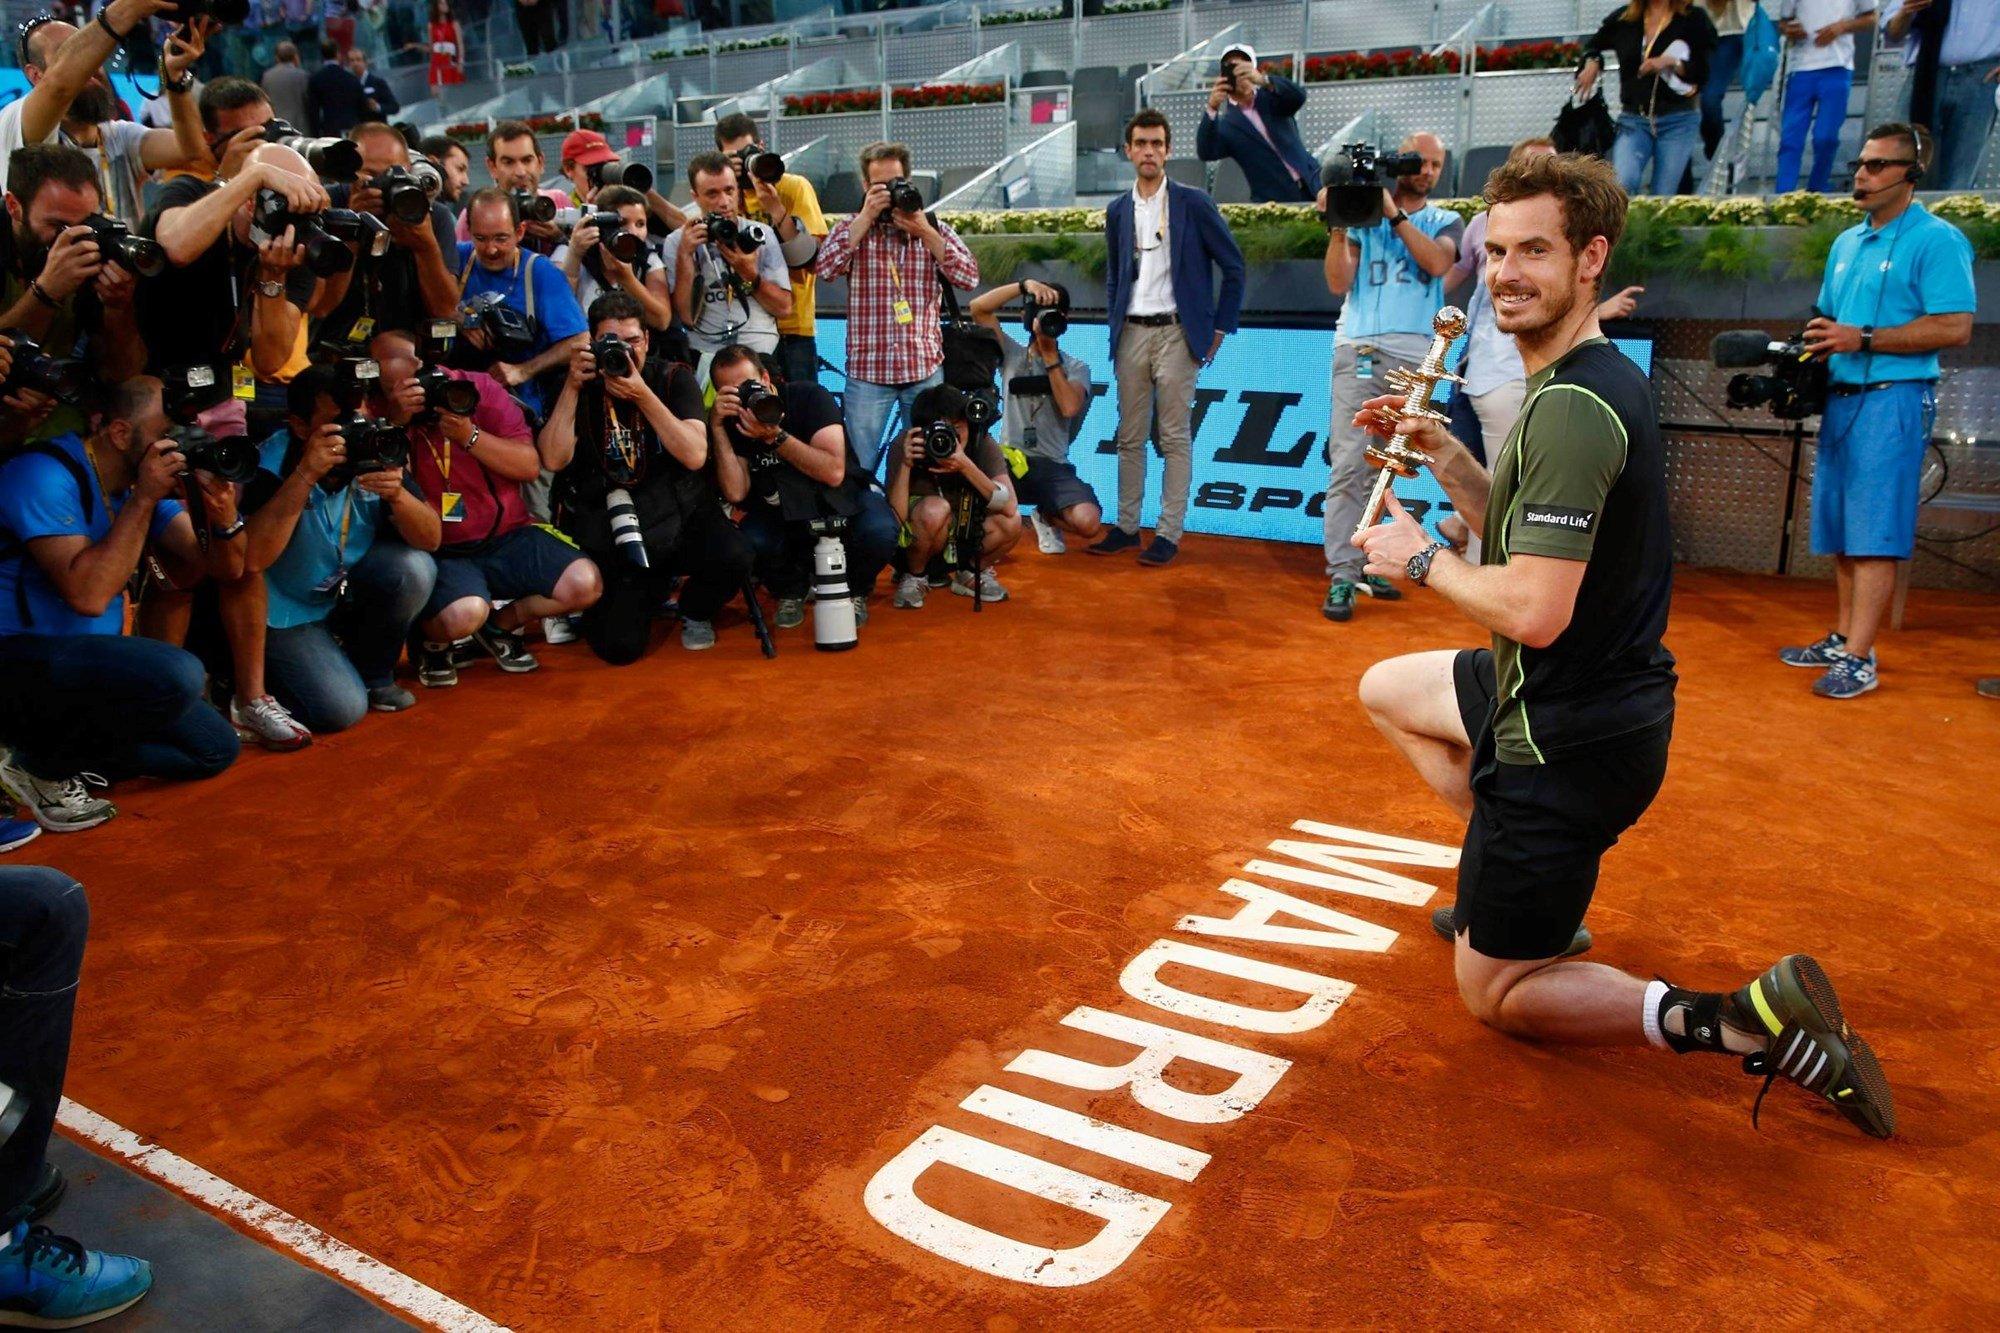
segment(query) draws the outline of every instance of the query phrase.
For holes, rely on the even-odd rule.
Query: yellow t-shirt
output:
[[[801,176],[788,172],[776,185],[781,202],[807,232],[824,240],[829,230],[811,183]],[[790,269],[793,300],[793,313],[777,322],[780,334],[809,336],[815,333],[814,270],[809,267]],[[769,223],[753,190],[745,200],[747,214],[754,220]]]

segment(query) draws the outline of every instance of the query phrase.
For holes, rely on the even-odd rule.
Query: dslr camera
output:
[[[393,166],[368,180],[365,187],[381,192],[385,214],[409,226],[419,225],[429,219],[431,207],[442,191],[443,180],[438,168],[426,158],[416,157],[409,167]]]
[[[83,393],[88,383],[88,370],[81,359],[55,357],[44,352],[40,342],[17,328],[0,329],[12,343],[12,364],[4,383],[0,383],[0,396],[11,395],[22,390],[32,390],[65,402],[75,402]]]
[[[355,257],[345,243],[356,242],[372,257],[380,257],[389,248],[388,226],[373,215],[342,208],[302,214],[291,211],[283,195],[267,188],[258,192],[251,223],[251,242],[259,245],[282,234],[289,225],[297,241],[305,247],[306,266],[318,278],[331,278],[351,270]]]
[[[763,426],[775,426],[782,423],[784,416],[783,399],[760,379],[753,378],[744,381],[737,386],[738,400],[749,414]]]
[[[1790,341],[1776,341],[1760,330],[1739,330],[1717,334],[1711,345],[1712,362],[1718,368],[1767,368],[1767,373],[1745,373],[1732,376],[1727,388],[1727,406],[1738,411],[1767,405],[1774,418],[1794,422],[1822,413],[1826,404],[1829,374],[1828,362],[1806,348],[1803,330]]]
[[[345,441],[347,453],[345,460],[326,475],[320,483],[327,491],[336,491],[348,485],[360,475],[404,467],[409,462],[410,438],[406,428],[370,418],[356,409],[334,420]]]
[[[90,228],[101,257],[140,277],[149,278],[157,276],[166,268],[168,260],[163,247],[153,240],[133,236],[124,222],[94,213],[80,224]]]
[[[197,424],[191,422],[173,425],[165,434],[183,455],[189,469],[207,472],[222,480],[236,484],[247,483],[255,477],[259,464],[258,449],[244,436],[218,438]]]
[[[922,440],[926,461],[933,468],[938,468],[949,462],[959,448],[958,436],[952,422],[945,420],[935,420],[922,427]]]
[[[571,234],[580,227],[595,226],[599,234],[597,243],[626,265],[639,264],[646,251],[646,239],[643,235],[627,230],[622,215],[614,211],[603,211],[567,209],[558,211],[554,219],[556,225]]]
[[[485,353],[495,360],[512,362],[522,360],[533,354],[536,337],[535,321],[504,303],[505,293],[495,291],[482,294],[468,301],[462,323],[465,330],[482,332],[486,339]]]
[[[424,416],[433,420],[440,412],[449,412],[455,415],[470,416],[478,409],[479,397],[477,387],[468,381],[452,377],[440,366],[426,365],[412,377],[424,389],[425,399]]]
[[[1059,339],[1067,330],[1069,324],[1066,299],[1055,304],[1045,305],[1030,301],[1023,307],[1023,326],[1030,338],[1044,335],[1052,340]]]
[[[899,177],[887,182],[890,201],[893,210],[907,214],[921,213],[925,209],[921,191],[908,179]]]
[[[283,119],[275,116],[263,126],[263,140],[290,147],[304,158],[315,173],[325,180],[351,180],[363,168],[359,145],[350,140],[338,137],[315,138],[304,134]],[[180,9],[184,20],[204,10],[214,14],[214,6],[233,4],[240,16],[247,16],[247,4],[240,0],[181,0]]]
[[[735,160],[735,166],[743,192],[747,194],[754,190],[753,181],[760,181],[775,186],[785,175],[785,160],[778,154],[761,148],[753,143],[744,145],[731,155]]]
[[[516,189],[510,192],[518,216],[522,222],[551,223],[555,221],[558,209],[554,201],[536,191]]]
[[[703,218],[709,242],[720,248],[733,248],[744,254],[754,254],[766,239],[767,233],[759,224],[725,215],[710,213]]]
[[[1321,215],[1326,226],[1370,227],[1383,218],[1383,192],[1397,178],[1414,174],[1423,169],[1422,155],[1411,152],[1386,152],[1364,143],[1348,144],[1322,166],[1322,183],[1328,187],[1327,204]]]
[[[595,338],[589,345],[589,350],[596,362],[598,372],[601,377],[623,378],[632,374],[635,367],[631,346],[615,334],[606,333]]]

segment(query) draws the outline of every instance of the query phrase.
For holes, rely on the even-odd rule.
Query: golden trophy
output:
[[[1402,409],[1374,407],[1369,414],[1375,424],[1397,431],[1391,439],[1372,442],[1366,450],[1366,459],[1380,470],[1354,534],[1357,538],[1369,531],[1379,520],[1395,477],[1413,478],[1428,461],[1427,456],[1408,442],[1408,433],[1401,428],[1402,419],[1416,417],[1444,423],[1449,419],[1429,405],[1438,382],[1464,383],[1461,378],[1444,370],[1451,344],[1466,331],[1467,317],[1461,309],[1446,305],[1433,318],[1434,337],[1424,359],[1415,370],[1391,369],[1386,379],[1392,392],[1407,395]]]

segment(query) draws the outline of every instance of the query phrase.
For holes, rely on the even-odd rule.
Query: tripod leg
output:
[[[754,577],[745,581],[742,591],[746,608],[754,631],[759,641],[762,653],[767,659],[776,657],[776,646],[757,595],[757,585]]]

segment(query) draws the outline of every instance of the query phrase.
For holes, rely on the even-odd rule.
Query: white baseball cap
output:
[[[1253,47],[1246,43],[1236,43],[1225,49],[1220,59],[1226,59],[1233,54],[1242,54],[1254,67],[1257,62],[1257,56]]]

